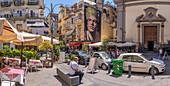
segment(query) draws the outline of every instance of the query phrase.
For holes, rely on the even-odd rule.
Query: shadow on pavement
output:
[[[99,72],[92,72],[94,73],[90,72],[86,72],[89,74],[97,74]]]
[[[109,76],[116,78],[122,77],[120,76],[122,75],[113,75],[113,74]]]
[[[55,78],[61,83],[62,83],[62,86],[68,86],[58,75],[54,75]]]

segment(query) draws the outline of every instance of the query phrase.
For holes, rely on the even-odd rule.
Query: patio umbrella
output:
[[[21,45],[21,65],[20,65],[22,68],[22,56],[23,46],[26,45],[33,46],[37,46],[43,44],[43,41],[42,36],[28,33],[24,32],[20,32],[21,35],[23,36],[24,42],[16,42],[16,41],[12,43],[15,45]]]
[[[24,42],[13,42],[14,45],[23,45],[36,46],[43,44],[44,41],[43,40],[42,36],[28,33],[24,32],[20,32],[21,35],[23,36]]]
[[[5,18],[0,18],[0,42],[3,43],[10,43],[10,41],[17,42],[24,42],[23,36],[8,22]]]
[[[3,43],[11,43],[11,41],[14,42],[19,42],[23,43],[24,41],[23,36],[16,30],[18,29],[16,29],[4,18],[0,18],[0,42]],[[22,55],[21,57],[21,65],[22,63]],[[22,53],[22,50],[21,51]]]

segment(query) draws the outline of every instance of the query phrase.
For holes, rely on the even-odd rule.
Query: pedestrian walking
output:
[[[116,49],[115,56],[116,59],[119,55],[119,51],[120,50]]]
[[[163,53],[163,51],[161,47],[159,50],[159,55],[158,59],[161,59],[161,57]]]

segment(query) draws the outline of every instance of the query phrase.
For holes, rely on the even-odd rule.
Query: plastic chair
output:
[[[11,73],[3,73],[0,71],[1,85],[2,86],[15,86],[15,82],[12,82],[13,76],[13,74]],[[10,78],[7,77],[10,76]]]

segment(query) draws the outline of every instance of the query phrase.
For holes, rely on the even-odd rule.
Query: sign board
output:
[[[65,52],[60,52],[59,58],[59,62],[65,62]]]
[[[87,69],[87,72],[90,71],[93,73],[93,71],[98,69],[97,60],[95,57],[90,57],[90,61]]]

